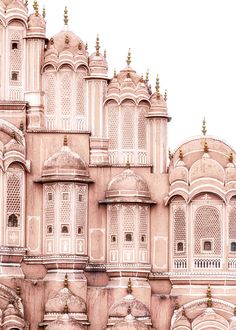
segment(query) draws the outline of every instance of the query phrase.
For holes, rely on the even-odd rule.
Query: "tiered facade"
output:
[[[49,39],[45,35],[45,18],[39,12],[37,2],[34,0],[34,14],[28,15],[27,0],[0,0],[0,246],[0,330],[40,329],[51,330],[67,329],[116,330],[126,329],[191,330],[236,329],[236,173],[235,152],[228,144],[217,138],[208,136],[204,125],[202,135],[185,141],[168,158],[167,127],[170,118],[167,111],[167,95],[161,95],[158,79],[155,92],[151,92],[148,79],[138,75],[132,67],[129,52],[126,67],[109,78],[106,55],[100,52],[99,37],[96,41],[95,53],[90,54],[85,43],[75,34],[69,30],[67,10],[64,15],[65,29]]]

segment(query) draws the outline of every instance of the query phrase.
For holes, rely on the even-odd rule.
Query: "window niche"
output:
[[[11,44],[11,48],[12,50],[16,50],[19,49],[19,42],[17,41],[12,41]]]
[[[125,242],[132,242],[133,240],[133,233],[131,232],[127,232],[126,231],[125,235],[124,239],[125,237]]]
[[[52,225],[48,225],[47,228],[47,234],[53,234],[53,226]]]
[[[213,252],[213,248],[214,248],[213,244],[213,240],[211,239],[207,239],[209,240],[202,240],[202,253]]]
[[[184,244],[181,240],[180,242],[177,242],[176,247],[176,251],[179,252],[184,252]]]
[[[14,81],[18,81],[19,79],[19,72],[16,71],[12,71],[11,74],[11,80]]]
[[[69,234],[69,225],[62,225],[61,228],[61,233],[64,234]]]
[[[230,244],[230,252],[236,252],[236,241],[232,241]]]
[[[18,216],[15,214],[11,214],[8,218],[8,227],[18,227]]]

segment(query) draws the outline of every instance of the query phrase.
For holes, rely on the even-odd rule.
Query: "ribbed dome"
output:
[[[208,154],[203,154],[205,155],[201,159],[196,161],[191,167],[189,171],[189,179],[190,183],[194,181],[195,180],[207,177],[210,178],[216,179],[222,182],[224,182],[225,176],[225,172],[222,166],[215,160],[210,158]]]
[[[0,5],[1,7],[1,5],[5,7],[5,9],[10,9],[15,8],[24,9],[22,10],[27,11],[27,9],[23,2],[21,1],[23,0],[1,0]]]
[[[42,175],[43,177],[51,175],[69,175],[88,176],[88,170],[86,164],[82,159],[79,154],[78,154],[74,152],[67,146],[63,146],[60,150],[46,160],[44,163]]]
[[[106,193],[106,198],[124,198],[128,201],[136,201],[136,199],[150,199],[150,194],[148,186],[146,182],[143,178],[138,175],[134,173],[134,171],[130,169],[127,169],[118,175],[113,178],[108,185],[108,187]]]
[[[69,316],[68,314],[64,314],[61,316],[56,320],[49,324],[46,328],[46,330],[84,330],[85,328],[76,320],[70,317]]]
[[[132,309],[131,310],[132,315],[136,317],[142,317],[142,318],[146,317],[150,317],[150,312],[148,308],[147,308],[145,304],[135,298],[132,294],[128,294],[128,295],[124,297],[121,301],[111,306],[109,313],[109,317],[126,317],[128,308]]]
[[[46,312],[57,313],[62,313],[66,304],[67,304],[69,312],[72,313],[86,313],[86,305],[83,299],[82,298],[75,295],[67,288],[63,288],[52,298],[48,300],[45,306],[45,308]]]
[[[46,23],[44,19],[41,15],[37,15],[34,13],[29,16],[29,18],[28,25],[29,29],[34,28],[40,28],[45,29],[46,27]]]
[[[85,53],[85,46],[83,42],[76,34],[71,31],[67,31],[63,30],[57,34],[52,38],[51,37],[51,41],[49,45],[49,50],[51,45],[54,45],[55,48],[58,52],[59,53],[66,50],[66,51],[70,51],[71,53],[76,54],[78,51],[80,47]]]
[[[135,319],[135,317],[130,314],[126,316],[125,319],[119,322],[112,327],[112,329],[117,330],[143,330],[141,329],[147,330],[150,328],[143,323]]]
[[[103,75],[107,75],[108,66],[107,63],[106,58],[101,54],[100,53],[98,54],[95,52],[91,54],[89,58],[89,66],[91,70],[91,75],[99,75],[97,76]]]

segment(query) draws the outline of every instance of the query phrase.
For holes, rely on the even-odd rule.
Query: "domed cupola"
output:
[[[128,307],[128,314],[124,319],[124,320],[117,322],[112,328],[112,329],[117,330],[147,330],[151,328],[142,322],[138,321],[132,314],[130,309]]]
[[[106,198],[107,202],[122,202],[149,203],[153,203],[147,183],[142,177],[134,173],[134,171],[128,168],[121,173],[113,178],[108,185],[106,193]]]
[[[89,182],[89,175],[88,168],[84,160],[80,156],[80,155],[74,152],[68,147],[67,142],[67,138],[65,135],[64,140],[64,144],[62,148],[57,152],[51,156],[44,162],[42,174],[42,181],[45,181],[49,179],[55,181],[56,177],[60,181],[65,181],[73,178],[77,181],[82,181]]]
[[[49,324],[46,328],[46,330],[85,330],[84,326],[81,325],[78,321],[71,317],[66,313],[65,313],[58,317],[58,319]]]
[[[167,98],[167,91],[165,91],[164,97],[160,92],[160,86],[159,77],[157,74],[156,83],[156,92],[152,94],[150,101],[151,103],[151,108],[149,114],[152,114],[156,116],[163,117],[163,116],[166,117],[168,116],[167,111],[167,102],[166,104]]]
[[[97,36],[96,41],[96,52],[92,53],[89,58],[89,62],[90,72],[92,76],[107,77],[107,73],[108,67],[106,57],[106,51],[104,51],[104,55],[102,55],[99,51],[100,49],[99,36]]]
[[[45,55],[45,65],[50,61],[50,57],[51,53],[56,54],[57,51],[58,57],[59,65],[66,63],[70,63],[76,67],[80,64],[87,66],[88,62],[88,55],[86,47],[80,37],[73,32],[69,30],[68,23],[69,19],[68,18],[68,12],[67,7],[65,7],[64,16],[64,29],[51,38]]]
[[[45,38],[46,27],[45,16],[45,8],[44,8],[42,17],[39,13],[38,6],[36,0],[33,5],[35,12],[29,16],[28,23],[28,27],[27,36],[30,37],[38,37]]]
[[[180,149],[179,152],[179,158],[174,166],[170,166],[169,171],[169,180],[170,184],[174,184],[173,183],[178,181],[180,185],[180,182],[185,182],[187,185],[188,181],[188,170],[185,164],[183,159],[184,157],[182,149]]]

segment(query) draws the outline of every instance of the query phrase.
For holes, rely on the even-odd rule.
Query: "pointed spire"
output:
[[[159,100],[160,96],[160,85],[159,76],[157,73],[156,80],[156,91],[157,97]]]
[[[107,53],[105,48],[104,53],[104,57],[106,60],[107,56]]]
[[[129,278],[127,288],[127,292],[128,294],[132,294],[133,290],[132,289],[132,285],[131,278]]]
[[[204,146],[204,153],[208,153],[209,150],[207,141],[205,141]]]
[[[68,286],[68,276],[66,272],[64,279],[64,287],[67,288]]]
[[[33,6],[35,13],[36,16],[40,15],[39,14],[38,5],[37,0],[34,0]]]
[[[128,53],[127,57],[127,61],[126,61],[128,66],[130,66],[131,62],[131,50],[130,47]]]
[[[236,307],[234,307],[234,312],[233,313],[235,317],[236,315]]]
[[[167,90],[166,89],[164,95],[164,99],[166,102],[168,98],[167,95]]]
[[[205,137],[207,131],[206,126],[206,121],[204,116],[202,123],[202,133]]]
[[[97,35],[96,42],[96,47],[95,45],[96,52],[96,56],[99,56],[100,44],[99,35]]]
[[[15,131],[12,131],[11,134],[12,139],[16,140],[14,139],[16,139]]]
[[[82,50],[82,43],[80,41],[78,45],[78,50]]]
[[[64,139],[63,144],[64,146],[68,146],[68,142],[67,135],[64,135]]]
[[[142,73],[140,78],[140,82],[144,82],[143,75],[143,73]]]
[[[211,288],[209,283],[207,290],[207,299],[208,297],[207,302],[207,307],[210,307],[211,309],[212,305],[212,293]]]
[[[45,6],[43,6],[43,10],[42,15],[45,20],[46,14],[46,10]]]
[[[21,294],[21,287],[17,286],[16,289],[16,293],[19,297]]]
[[[179,310],[180,306],[179,307],[179,303],[177,299],[175,301],[174,310]]]
[[[127,315],[131,315],[132,310],[131,312],[131,306],[129,304],[127,311]]]
[[[69,22],[68,15],[68,11],[67,6],[65,6],[64,13],[64,25],[67,26],[68,26],[68,20]]]
[[[28,4],[28,0],[25,0],[25,5],[27,8]]]
[[[179,151],[179,158],[182,162],[183,158],[183,152],[181,148]]]
[[[85,48],[86,52],[88,49],[88,43],[86,41]]]
[[[115,68],[114,70],[114,77],[115,79],[117,77],[117,73]]]
[[[169,160],[171,161],[173,158],[173,153],[172,155],[170,148],[168,153],[169,155]]]
[[[149,69],[147,69],[146,73],[146,77],[145,80],[147,84],[149,80]]]

